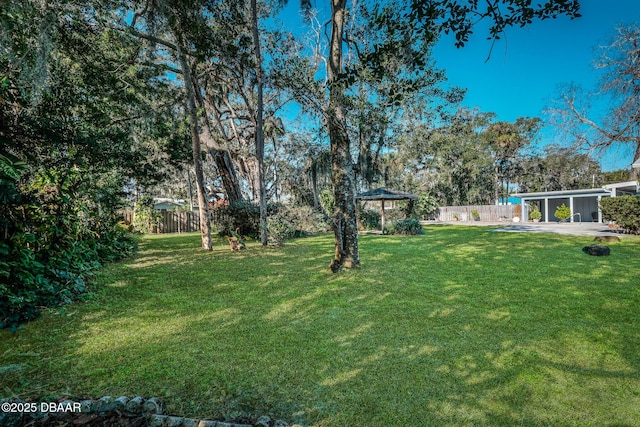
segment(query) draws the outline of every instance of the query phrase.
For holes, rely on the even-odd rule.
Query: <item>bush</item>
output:
[[[569,207],[567,207],[563,202],[563,204],[559,206],[556,210],[554,214],[555,217],[561,221],[565,221],[571,217],[571,211]]]
[[[260,214],[258,205],[251,202],[244,201],[233,203],[227,206],[221,206],[212,210],[212,221],[220,236],[232,236],[237,229],[240,235],[247,236],[257,239],[260,235],[259,220]],[[328,231],[330,227],[324,215],[307,206],[287,206],[277,203],[267,204],[268,224],[270,218],[279,217],[278,221],[284,221],[294,228],[293,236],[302,236],[306,234]],[[276,228],[280,227],[273,224]]]
[[[213,225],[217,228],[219,236],[231,236],[237,231],[240,235],[249,236],[255,239],[259,238],[260,234],[260,209],[258,204],[247,201],[240,201],[216,208],[211,211]],[[268,216],[274,215],[282,208],[282,204],[267,204],[267,211]]]
[[[380,212],[364,209],[358,209],[358,223],[359,229],[364,230],[379,230],[381,226],[381,216]]]
[[[418,200],[416,204],[416,211],[422,218],[426,218],[434,216],[438,208],[438,204],[436,198],[428,193],[421,193]]]
[[[600,206],[604,218],[609,221],[613,221],[623,229],[630,233],[636,234],[640,234],[640,197],[636,196],[621,196],[619,197],[609,197],[601,199]]]
[[[318,232],[324,232],[330,230],[330,225],[328,224],[324,215],[315,211],[310,206],[284,206],[276,213],[267,218],[268,240],[268,244],[272,246],[280,246],[284,245],[286,239],[297,237],[301,237]]]
[[[319,200],[322,207],[328,216],[333,216],[335,209],[335,201],[333,193],[329,190],[326,189],[319,193]]]
[[[268,246],[284,246],[285,240],[295,236],[296,228],[293,223],[291,223],[284,213],[281,212],[273,216],[268,217],[267,221],[268,237]]]
[[[325,232],[331,230],[331,227],[326,216],[309,206],[285,206],[277,212],[281,215],[290,223],[291,223],[295,230],[294,236],[299,237],[320,232]]]
[[[0,262],[0,329],[9,327],[14,331],[19,324],[33,319],[39,316],[41,308],[71,303],[87,290],[86,281],[102,263],[115,261],[131,255],[136,250],[136,245],[131,236],[115,227],[93,239],[80,240],[67,245],[57,245],[45,251],[37,251],[30,248],[36,244],[36,235],[28,233],[16,233],[8,243],[0,243],[0,254],[4,260]]]
[[[542,215],[540,211],[536,209],[531,212],[529,216],[531,220],[540,220],[542,217]]]
[[[137,233],[147,234],[153,232],[153,227],[158,226],[161,221],[161,213],[154,209],[153,199],[147,195],[143,195],[137,200],[134,211],[133,228]]]
[[[117,193],[123,182],[107,175],[98,175],[105,186],[86,184],[96,176],[74,169],[61,171],[54,168],[35,172],[32,176],[19,179],[3,172],[6,161],[0,152],[0,223],[3,239],[0,243],[0,328],[17,328],[19,324],[37,317],[43,307],[56,306],[72,302],[87,290],[87,280],[102,263],[119,259],[130,255],[135,249],[135,243],[128,234],[117,226],[118,217],[116,213],[121,207]]]
[[[414,235],[423,234],[423,230],[421,225],[418,220],[414,219],[397,220],[389,230],[389,234]]]

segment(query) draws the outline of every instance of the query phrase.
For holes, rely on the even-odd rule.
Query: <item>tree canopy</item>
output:
[[[152,189],[196,186],[203,248],[212,249],[209,208],[213,198],[225,198],[228,202],[261,201],[262,232],[267,232],[266,203],[272,199],[306,203],[331,214],[335,240],[334,272],[360,265],[355,192],[378,184],[399,186],[401,190],[420,190],[431,205],[435,197],[441,203],[489,202],[524,174],[516,167],[537,129],[537,119],[523,118],[513,123],[496,122],[493,115],[458,108],[465,89],[450,86],[432,56],[431,48],[442,33],[454,33],[457,47],[464,47],[479,20],[490,21],[486,37],[496,40],[508,29],[559,16],[579,17],[578,1],[549,0],[539,5],[515,0],[350,2],[331,0],[331,15],[321,22],[308,1],[301,2],[309,32],[305,37],[277,24],[277,8],[285,2],[200,0],[117,1],[63,0],[48,2],[28,0],[0,2],[0,180],[1,216],[0,271],[1,325],[7,325],[35,314],[36,307],[44,302],[58,303],[82,292],[85,274],[98,263],[128,254],[131,247],[117,226],[121,209],[141,198],[148,204]],[[606,85],[628,94],[629,82],[613,78],[626,72],[618,68]],[[628,117],[633,106],[621,104]],[[291,124],[298,109],[297,130]]]
[[[640,157],[640,44],[640,27],[636,25],[618,27],[609,43],[598,48],[598,55],[594,61],[594,67],[602,72],[599,86],[591,93],[573,83],[566,85],[562,90],[559,96],[548,109],[551,122],[561,130],[562,134],[572,139],[574,147],[594,151],[603,150],[617,145],[629,148],[633,156],[629,158],[629,166]],[[594,120],[591,109],[595,100],[607,103],[606,113],[601,121]],[[637,179],[638,173],[637,169],[629,168],[629,178]]]

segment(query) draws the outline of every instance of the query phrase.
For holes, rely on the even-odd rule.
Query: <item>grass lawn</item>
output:
[[[96,279],[96,292],[87,302],[49,311],[14,334],[0,330],[0,366],[20,364],[0,371],[0,395],[35,398],[65,394],[70,396],[135,395],[163,397],[170,412],[191,417],[215,417],[255,411],[306,425],[323,426],[605,425],[636,426],[640,417],[640,238],[627,238],[611,245],[610,257],[589,257],[580,250],[593,239],[588,237],[492,232],[485,227],[429,226],[421,236],[360,236],[362,268],[334,275],[329,270],[334,237],[326,235],[292,241],[281,249],[263,249],[252,242],[245,253],[233,253],[219,240],[212,254],[199,250],[199,234],[144,236],[136,258],[104,268]]]

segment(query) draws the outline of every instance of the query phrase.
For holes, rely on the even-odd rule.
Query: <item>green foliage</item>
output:
[[[119,259],[132,253],[136,245],[125,232],[115,228],[123,201],[122,189],[129,177],[145,183],[159,180],[161,168],[168,163],[175,163],[184,157],[183,130],[172,103],[163,102],[176,97],[153,68],[138,61],[142,46],[128,35],[97,24],[94,14],[105,12],[102,5],[95,4],[89,9],[76,2],[10,2],[0,7],[0,45],[4,46],[0,60],[0,237],[0,327],[15,327],[21,322],[37,316],[41,307],[68,303],[85,291],[87,278],[100,263]]]
[[[630,171],[627,169],[620,169],[615,171],[603,172],[602,174],[603,178],[602,185],[606,185],[616,183],[629,181],[631,179],[630,175]]]
[[[363,230],[379,230],[381,226],[381,215],[379,211],[370,210],[362,208],[358,210],[358,220],[359,228]]]
[[[471,210],[471,214],[474,220],[478,221],[480,220],[480,216],[478,211],[474,209],[475,210]]]
[[[417,213],[416,201],[412,199],[411,199],[404,201],[404,205],[401,209],[404,215],[404,218],[413,218],[420,219],[418,211]]]
[[[135,232],[144,234],[153,232],[153,227],[158,225],[161,219],[161,215],[160,212],[154,209],[153,198],[147,195],[143,195],[137,200],[134,211],[133,227]]]
[[[396,161],[388,155],[389,163],[388,171],[390,176],[402,176],[407,177],[406,170],[409,169],[423,172],[408,175],[420,187],[429,190],[418,194],[417,209],[422,218],[432,218],[439,205],[477,205],[488,204],[493,197],[493,176],[492,157],[487,140],[479,130],[487,127],[494,116],[487,113],[481,113],[461,108],[439,127],[426,124],[421,124],[407,128],[405,134],[399,137],[401,142],[398,146],[398,157]],[[402,181],[394,185],[406,185]]]
[[[517,172],[517,180],[521,192],[550,191],[589,188],[594,184],[598,186],[603,185],[602,174],[599,163],[587,154],[578,152],[571,148],[551,144],[545,147],[543,153],[524,157],[520,159]]]
[[[395,221],[392,225],[386,232],[388,234],[413,235],[423,234],[423,230],[421,225],[418,220],[411,218],[407,219]]]
[[[275,246],[282,246],[285,240],[295,237],[301,237],[320,232],[325,232],[331,229],[324,214],[314,211],[310,206],[283,206],[274,214],[268,217],[267,224],[269,239],[269,244]]]
[[[600,206],[603,216],[606,220],[613,221],[623,229],[630,233],[636,234],[640,234],[640,196],[621,196],[619,197],[612,197],[602,198],[600,202]]]
[[[286,239],[294,237],[296,230],[296,226],[292,223],[284,212],[279,212],[272,216],[268,217],[267,221],[268,237],[268,245],[273,246],[283,246]]]
[[[328,216],[333,216],[335,209],[335,201],[333,192],[327,189],[326,189],[319,193],[319,200],[322,207],[324,209]]]
[[[217,229],[220,236],[229,236],[236,230],[242,235],[257,238],[259,234],[259,206],[254,203],[245,201],[231,203],[230,205],[216,208],[211,212],[214,225]],[[299,206],[287,206],[277,203],[267,204],[267,211],[268,217],[279,216],[279,222],[291,224],[294,228],[294,235],[299,236],[310,233],[325,231],[330,228],[323,214],[316,212],[311,207]],[[275,223],[273,227],[278,227]]]
[[[2,210],[6,212],[9,220],[4,222],[3,239],[0,245],[1,258],[0,265],[0,329],[8,327],[14,329],[21,323],[37,317],[41,308],[69,303],[86,291],[86,282],[93,270],[104,262],[115,261],[132,254],[136,245],[127,234],[115,226],[115,222],[110,223],[108,218],[86,208],[87,204],[70,194],[64,185],[38,187],[34,180],[34,187],[29,192],[22,189]]]
[[[257,238],[260,233],[259,222],[260,210],[258,205],[248,201],[238,201],[225,206],[221,206],[212,210],[212,215],[213,225],[217,228],[219,236],[231,236],[236,231],[242,235]],[[267,208],[270,213],[274,213],[273,204]]]
[[[529,214],[529,218],[533,220],[540,220],[542,217],[542,215],[540,211],[536,209],[530,212],[532,213]]]
[[[314,233],[327,231],[330,227],[324,215],[307,206],[288,206],[273,203],[267,205],[267,227],[270,239],[269,244],[280,246],[286,238],[299,237]],[[220,236],[233,236],[237,229],[238,234],[255,238],[259,237],[259,206],[251,202],[243,201],[219,207],[212,211],[213,222]]]
[[[554,214],[555,217],[561,221],[565,221],[571,217],[571,211],[569,207],[567,207],[563,202],[563,204],[559,206],[556,210]]]
[[[323,214],[314,210],[314,209],[309,206],[291,206],[287,205],[278,209],[277,214],[282,217],[294,227],[294,234],[296,237],[300,237],[311,234],[328,231],[331,227],[327,220],[329,219]]]

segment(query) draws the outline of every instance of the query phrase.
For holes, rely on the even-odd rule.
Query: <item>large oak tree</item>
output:
[[[541,20],[566,15],[572,18],[579,16],[579,2],[575,0],[551,0],[539,5],[517,0],[458,1],[452,0],[429,1],[419,0],[396,1],[372,8],[368,18],[375,35],[384,36],[369,42],[369,49],[362,51],[345,30],[349,11],[346,0],[331,0],[331,33],[329,45],[329,57],[327,69],[329,97],[327,124],[332,156],[332,171],[336,208],[334,216],[335,255],[330,265],[332,271],[337,272],[344,268],[358,267],[360,263],[354,194],[354,172],[346,120],[345,95],[351,85],[363,74],[383,73],[390,57],[403,61],[408,70],[422,70],[426,65],[423,46],[441,33],[454,33],[457,47],[464,46],[478,21],[485,19],[490,21],[488,38],[497,39],[510,27],[517,26],[524,27],[537,19]],[[358,58],[358,62],[348,67],[344,64],[344,48]]]

